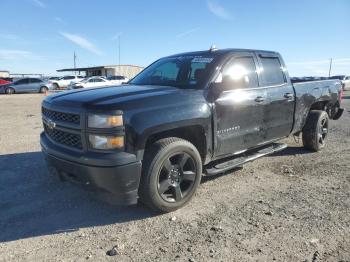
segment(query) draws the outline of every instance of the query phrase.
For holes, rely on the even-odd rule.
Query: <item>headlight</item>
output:
[[[123,148],[124,146],[124,137],[122,136],[113,136],[93,135],[89,135],[89,141],[92,148],[97,149],[103,150],[114,149]]]
[[[88,118],[88,127],[93,128],[111,128],[121,126],[123,125],[123,119],[122,115],[89,115]]]

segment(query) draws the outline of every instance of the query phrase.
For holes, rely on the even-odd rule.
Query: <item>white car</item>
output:
[[[49,80],[50,85],[50,89],[62,89],[67,88],[69,84],[73,82],[74,83],[78,82],[84,79],[84,78],[85,77],[77,75],[79,76],[68,75],[70,76],[65,76],[60,78],[57,80]]]
[[[99,87],[115,85],[114,83],[108,80],[103,77],[90,77],[79,82],[73,83],[71,83],[68,87],[69,90],[82,88],[86,88]]]
[[[111,76],[107,77],[107,79],[116,85],[120,85],[128,82],[130,80],[124,76],[117,75],[119,76]]]
[[[333,76],[328,79],[336,79],[341,80],[342,84],[343,90],[350,89],[350,76],[340,75],[335,75],[337,76]]]
[[[342,79],[343,89],[346,90],[350,90],[350,76],[345,76],[343,80]]]

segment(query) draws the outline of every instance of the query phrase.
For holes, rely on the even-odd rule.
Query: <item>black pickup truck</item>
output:
[[[185,205],[194,194],[203,175],[214,175],[226,171],[262,156],[284,149],[287,145],[275,142],[290,135],[302,136],[304,147],[317,152],[325,146],[329,125],[329,119],[339,119],[343,112],[341,105],[342,90],[340,81],[331,80],[292,84],[280,53],[268,51],[233,49],[211,50],[179,54],[159,59],[145,69],[127,84],[122,86],[64,92],[49,96],[42,102],[42,115],[44,131],[41,135],[41,146],[50,170],[61,178],[95,190],[108,201],[119,204],[135,204],[139,200],[154,209],[163,212],[173,211]]]

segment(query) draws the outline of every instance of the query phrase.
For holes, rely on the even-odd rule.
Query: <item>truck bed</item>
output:
[[[301,131],[303,127],[310,109],[315,109],[310,106],[316,103],[320,105],[325,101],[330,101],[331,104],[334,104],[338,102],[339,93],[341,90],[341,82],[338,80],[320,80],[322,81],[317,81],[301,82],[293,84],[295,92],[296,103],[295,106],[295,118],[294,123],[293,134]]]

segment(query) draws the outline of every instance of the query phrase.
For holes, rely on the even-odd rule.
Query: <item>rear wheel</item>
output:
[[[48,90],[48,88],[44,86],[45,87],[41,87],[39,92],[42,93],[46,93]]]
[[[328,135],[329,123],[329,118],[327,112],[319,110],[312,110],[309,114],[305,125],[303,129],[302,139],[304,147],[312,151],[319,151],[325,147]]]
[[[166,138],[158,141],[151,146],[145,153],[145,157],[140,188],[140,200],[148,206],[153,209],[160,212],[171,212],[176,210],[188,203],[194,194],[200,182],[202,173],[202,163],[200,154],[193,144],[185,140],[178,138]]]
[[[12,88],[7,88],[5,91],[6,94],[10,95],[15,93],[15,90]]]
[[[54,90],[55,90],[59,89],[59,85],[57,83],[53,83],[52,85]]]

